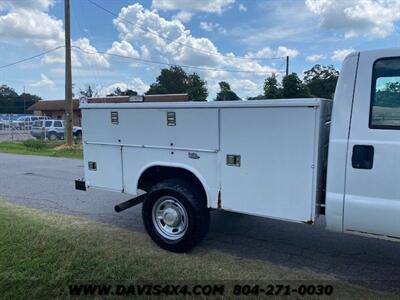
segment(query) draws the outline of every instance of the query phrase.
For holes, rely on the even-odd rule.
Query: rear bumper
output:
[[[76,179],[75,182],[75,189],[77,190],[86,191],[86,184],[85,180],[81,179]]]
[[[44,137],[44,133],[36,131],[31,131],[30,133],[33,137],[37,138],[41,138]]]

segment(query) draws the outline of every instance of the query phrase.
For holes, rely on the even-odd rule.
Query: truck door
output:
[[[400,238],[400,53],[396,50],[385,52],[384,57],[380,51],[361,53],[357,75],[350,128],[344,208],[344,231]]]

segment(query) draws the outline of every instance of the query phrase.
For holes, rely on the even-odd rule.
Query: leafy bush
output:
[[[26,148],[28,148],[32,150],[39,150],[48,149],[49,147],[49,145],[44,141],[42,140],[31,139],[24,141],[23,144]]]

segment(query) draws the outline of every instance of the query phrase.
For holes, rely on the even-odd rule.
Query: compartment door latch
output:
[[[239,155],[227,154],[226,159],[226,164],[229,166],[233,166],[240,167],[241,163],[241,156]]]

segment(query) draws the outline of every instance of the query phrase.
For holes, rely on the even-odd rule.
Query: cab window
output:
[[[60,121],[55,121],[54,123],[54,127],[63,127],[62,124],[62,122]]]
[[[377,60],[374,64],[373,72],[372,93],[370,117],[370,128],[377,129],[400,129],[400,57],[398,58],[388,58]]]
[[[45,123],[45,127],[51,127],[52,125],[52,121],[46,121]]]

